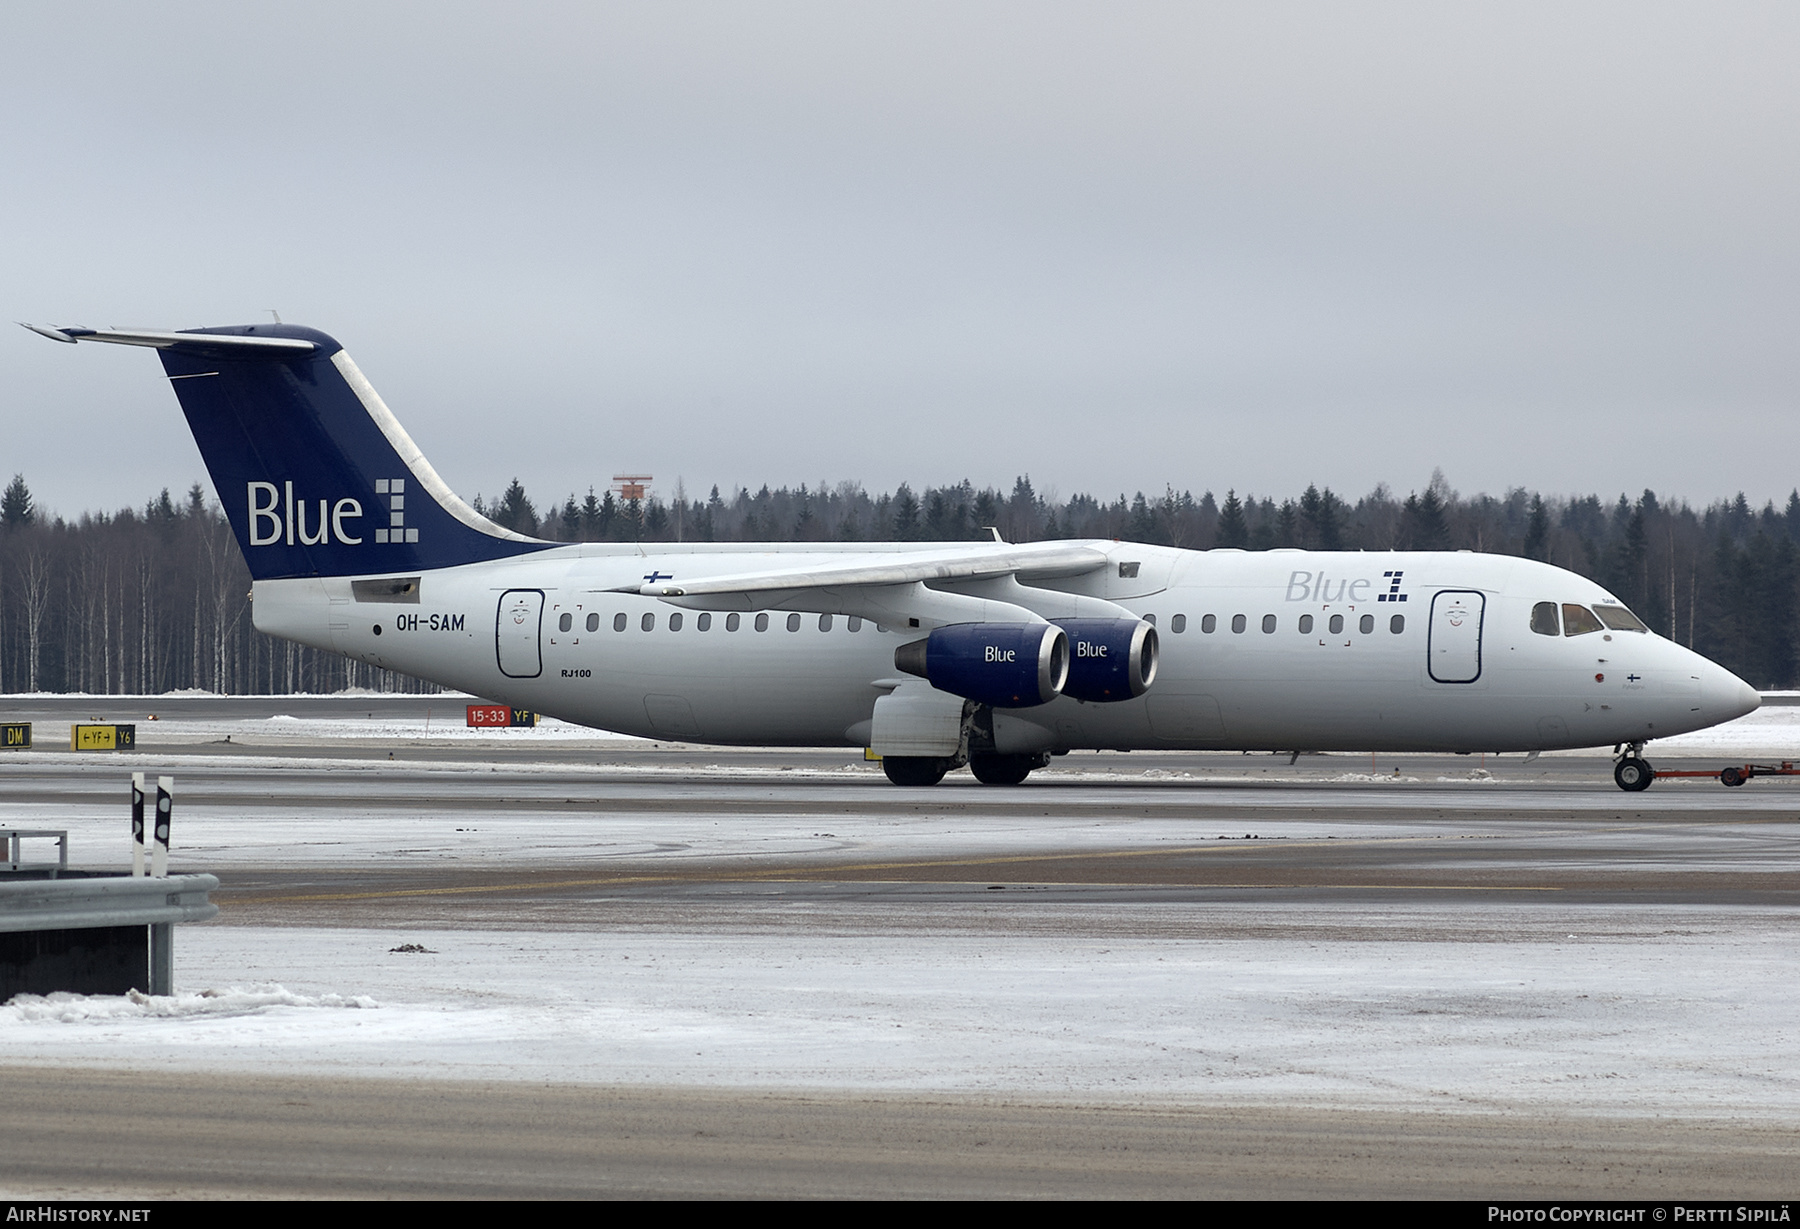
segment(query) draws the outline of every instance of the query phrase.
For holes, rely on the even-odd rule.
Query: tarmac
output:
[[[124,862],[124,781],[134,768],[176,776],[175,868],[219,874],[219,920],[179,932],[176,995],[165,1000],[10,1003],[0,1013],[7,1067],[0,1191],[13,1196],[1208,1196],[1779,1199],[1800,1178],[1800,979],[1794,976],[1800,857],[1800,780],[1668,781],[1631,795],[1613,786],[1607,755],[1430,757],[1069,754],[1019,788],[984,787],[957,773],[936,789],[898,790],[855,752],[667,746],[546,728],[469,735],[455,697],[8,698],[6,719],[137,721],[134,753],[70,753],[40,732],[37,750],[0,756],[0,823],[69,828],[77,864]],[[1733,757],[1659,757],[1656,766],[1716,767]]]

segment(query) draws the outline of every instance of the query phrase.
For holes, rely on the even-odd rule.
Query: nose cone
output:
[[[1702,705],[1706,715],[1716,721],[1728,721],[1748,714],[1760,708],[1760,696],[1752,687],[1724,668],[1714,665],[1703,675]]]

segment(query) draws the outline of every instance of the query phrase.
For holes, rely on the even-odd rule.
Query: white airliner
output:
[[[871,747],[895,784],[930,785],[965,764],[986,784],[1016,784],[1054,755],[1075,749],[1508,752],[1614,745],[1616,783],[1638,791],[1655,779],[1641,752],[1646,741],[1722,723],[1758,708],[1758,693],[1725,669],[1647,630],[1620,600],[1590,580],[1538,562],[1474,553],[1195,552],[1118,541],[916,544],[554,544],[495,526],[450,491],[335,339],[279,323],[166,333],[26,326],[62,342],[101,341],[157,349],[254,576],[254,624],[261,631],[596,728],[653,738],[727,744]]]

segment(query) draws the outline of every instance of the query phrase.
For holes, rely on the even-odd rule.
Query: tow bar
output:
[[[1782,761],[1779,766],[1755,764],[1729,765],[1716,772],[1701,770],[1655,770],[1655,778],[1716,778],[1727,787],[1739,787],[1756,776],[1800,776],[1800,769],[1791,761]]]

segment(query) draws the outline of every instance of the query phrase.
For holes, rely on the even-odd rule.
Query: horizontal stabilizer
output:
[[[94,341],[214,356],[262,357],[301,356],[315,352],[319,348],[315,342],[299,338],[128,330],[99,330],[77,326],[49,327],[21,322],[21,326],[50,339],[68,343]]]

